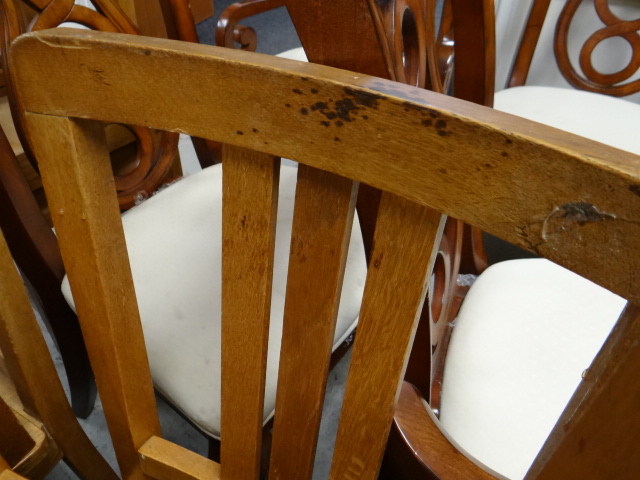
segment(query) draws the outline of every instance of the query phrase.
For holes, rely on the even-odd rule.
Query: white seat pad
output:
[[[123,215],[123,222],[153,379],[157,389],[201,429],[210,435],[220,437],[220,405],[221,229],[222,167],[216,165],[177,182]],[[285,165],[281,167],[268,360],[264,412],[266,422],[274,411],[289,251],[297,168]],[[352,232],[335,336],[334,349],[354,330],[357,322],[366,273],[366,265],[359,223],[356,218]],[[68,282],[65,277],[62,289],[67,301],[73,306]]]
[[[503,90],[495,94],[494,107],[498,110],[519,116],[582,136],[636,154],[640,154],[640,137],[637,130],[640,123],[640,105],[614,97],[588,92],[554,87],[524,86]]]
[[[444,429],[470,454],[489,467],[513,480],[522,479],[582,378],[616,321],[625,304],[625,300],[581,277],[545,259],[523,259],[502,262],[489,267],[475,282],[466,296],[455,324],[447,356],[443,382],[440,417]]]

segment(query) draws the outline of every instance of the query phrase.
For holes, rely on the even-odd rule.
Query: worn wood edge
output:
[[[105,121],[118,121],[184,132],[287,157],[379,188],[431,207],[552,260],[625,297],[640,302],[640,294],[630,286],[638,280],[640,266],[628,261],[640,247],[640,224],[637,213],[640,202],[640,169],[637,156],[572,135],[483,107],[379,79],[325,67],[248,53],[156,39],[134,39],[116,34],[83,34],[71,30],[27,35],[15,44],[13,75],[19,75],[28,110],[49,114],[90,117]],[[362,104],[358,114],[367,113],[370,122],[353,121],[344,124],[339,138],[332,129],[315,125],[319,112],[309,112],[309,92],[315,89],[335,98],[343,97]],[[554,235],[545,235],[549,218],[555,221],[575,205],[593,206],[601,214],[585,228],[551,229]],[[201,122],[166,103],[161,110],[151,108],[161,96],[169,98],[176,89],[181,90],[180,108],[188,99],[204,113]],[[131,92],[131,74],[119,79],[118,71],[125,65],[137,75],[157,71],[151,84]],[[251,77],[280,82],[282,88],[263,99],[262,89],[251,85]],[[367,135],[369,149],[388,156],[388,162],[372,164],[357,137]],[[192,83],[181,88],[197,62],[198,77],[207,77],[211,83],[202,86]],[[31,85],[29,78],[45,76],[51,78],[49,95]],[[91,87],[100,101],[85,97],[81,103],[68,90]],[[282,128],[283,123],[298,135],[277,138],[268,130],[275,124]],[[494,187],[497,177],[507,175],[513,179],[510,191]],[[614,257],[620,274],[614,278],[601,273]],[[258,118],[253,115],[234,103],[241,100],[265,113]],[[62,74],[59,63],[86,65],[79,70]],[[585,247],[595,238],[604,241],[602,249],[594,252]],[[210,117],[217,108],[217,117],[231,116],[224,125]],[[294,92],[304,85],[311,89],[301,96]],[[334,157],[349,157],[351,162],[336,162]],[[423,158],[409,158],[417,151],[424,151]],[[243,92],[242,99],[224,88]],[[255,134],[238,129],[254,126]],[[459,156],[465,156],[464,169],[460,168]],[[132,98],[141,108],[130,109]],[[406,128],[413,128],[410,139],[406,138]],[[444,200],[459,197],[457,204]],[[223,94],[224,101],[212,97]]]
[[[74,86],[85,83],[85,78],[66,77],[65,89],[72,91],[64,96],[56,92],[55,76],[51,76],[48,92],[40,87],[42,96],[35,96],[35,92],[21,76],[21,64],[30,61],[20,54],[20,50],[44,49],[38,63],[40,69],[54,73],[60,55],[70,57],[73,50],[113,50],[127,62],[134,60],[141,64],[141,57],[155,57],[154,61],[168,64],[189,57],[190,61],[202,61],[201,68],[214,69],[234,65],[256,71],[244,82],[249,83],[261,73],[278,75],[283,82],[319,80],[331,87],[354,87],[356,94],[373,95],[367,100],[374,102],[377,95],[403,101],[401,107],[414,108],[427,107],[445,118],[450,117],[484,128],[488,131],[497,130],[521,140],[530,139],[552,149],[566,150],[568,154],[587,156],[583,160],[598,165],[607,163],[611,169],[637,177],[640,171],[635,159],[636,155],[529,120],[473,103],[384,79],[321,65],[239,50],[158,38],[135,36],[117,33],[57,28],[24,34],[13,43],[11,60],[13,76],[20,81],[25,95],[24,108],[29,112],[53,115],[85,117],[102,121],[123,120],[109,118],[107,110],[96,108],[106,102],[98,97],[95,103],[83,102],[80,107],[73,94]],[[158,115],[159,119],[149,120],[143,109],[130,109],[137,120],[136,125],[150,126],[157,125],[162,129],[186,133],[180,126],[169,124],[172,113],[168,108],[165,115]],[[140,105],[150,106],[158,99],[148,87],[137,91]],[[166,73],[166,78],[160,81],[178,89],[181,82],[171,83],[185,75],[175,69]],[[214,125],[199,128],[203,134],[216,132]],[[233,137],[238,145],[249,144],[245,139]],[[216,88],[212,83],[205,83],[205,88]],[[99,84],[110,86],[105,77]],[[202,102],[210,101],[205,97]]]
[[[448,435],[431,409],[424,404],[419,393],[413,385],[404,381],[394,417],[394,423],[401,437],[414,456],[430,471],[443,480],[451,479],[460,480],[508,480],[480,462],[458,445],[453,438]]]
[[[0,480],[27,480],[26,478],[10,470],[3,470],[5,471],[0,471]],[[0,468],[2,467],[0,464]]]
[[[153,436],[138,450],[143,474],[159,480],[220,480],[220,465],[217,463],[160,437]]]

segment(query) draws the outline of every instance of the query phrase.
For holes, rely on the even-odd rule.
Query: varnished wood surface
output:
[[[124,412],[128,424],[120,419],[110,425],[110,432],[116,451],[119,455],[121,472],[125,478],[142,478],[137,451],[150,437],[160,433],[151,378],[140,374],[149,371],[142,331],[135,299],[117,199],[112,195],[115,188],[107,153],[98,148],[105,143],[104,132],[100,125],[57,117],[28,115],[31,126],[39,131],[34,143],[36,150],[59,152],[56,162],[42,162],[41,172],[50,203],[55,206],[52,211],[54,221],[80,321],[94,371],[97,377],[102,379],[101,390],[103,399],[111,398],[103,404],[107,420],[117,417]],[[79,183],[71,190],[67,188],[66,180],[78,175],[89,184]],[[80,255],[70,238],[82,243],[90,251],[85,255]],[[75,145],[74,151],[67,151],[68,145]],[[100,318],[101,322],[89,322],[93,318]],[[111,342],[100,342],[104,338],[110,338]],[[108,252],[106,256],[95,252]]]
[[[220,476],[220,465],[214,462],[165,440],[154,436],[149,439],[139,450],[142,468],[145,474],[159,480],[218,480]]]
[[[617,15],[616,2],[609,0],[595,0],[589,3],[582,0],[567,0],[557,18],[546,18],[551,0],[534,0],[518,50],[509,81],[509,87],[525,85],[544,22],[553,22],[555,26],[552,42],[555,57],[554,62],[562,75],[574,88],[602,94],[623,97],[640,91],[640,80],[635,78],[640,66],[640,38],[638,34],[640,27],[640,20]],[[624,63],[615,71],[601,72],[592,64],[592,54],[602,43],[612,39],[624,40],[631,51],[628,62]],[[575,25],[580,16],[575,14],[582,8],[594,9],[601,23],[601,27],[593,27],[593,31],[589,32]],[[576,43],[578,36],[573,33],[574,29],[583,31],[582,38],[586,38],[582,44]],[[569,51],[569,44],[573,44],[572,51],[579,51],[578,58],[570,58]]]
[[[480,467],[469,459],[469,455],[442,433],[438,427],[439,422],[429,407],[423,403],[422,396],[413,385],[404,381],[396,409],[391,435],[402,435],[402,440],[409,447],[409,451],[401,451],[395,454],[407,464],[402,466],[405,471],[413,466],[421,472],[415,477],[407,476],[407,478],[416,478],[420,476],[437,479],[480,480],[507,480],[495,472],[489,473],[486,466]],[[393,442],[391,446],[399,444]]]
[[[278,380],[282,386],[278,391],[269,477],[273,479],[311,478],[323,405],[327,374],[331,357],[345,265],[355,208],[358,185],[347,179],[300,164],[296,189],[296,206],[292,229],[291,247],[293,254],[289,264],[281,353],[281,359]],[[337,245],[327,253],[326,245]]]
[[[372,254],[358,327],[358,338],[354,346],[331,468],[331,479],[353,478],[375,480],[381,463],[398,393],[415,331],[426,293],[427,278],[430,273],[444,225],[445,217],[435,211],[384,192],[381,203]]]
[[[223,478],[243,480],[258,478],[260,464],[267,355],[271,301],[280,160],[267,154],[226,145],[223,148],[223,162],[222,303],[222,396],[221,419],[221,473]]]
[[[639,237],[633,206],[640,202],[634,182],[638,175],[637,156],[490,109],[367,76],[255,54],[192,44],[182,46],[163,39],[134,39],[104,34],[87,41],[91,51],[78,46],[78,32],[49,32],[40,36],[26,36],[15,46],[26,53],[16,67],[25,95],[25,106],[31,111],[47,110],[56,115],[85,115],[111,121],[122,115],[128,122],[168,129],[193,131],[196,135],[292,158],[390,191],[438,209],[565,266],[632,300],[640,296],[631,286],[640,272],[633,256],[621,253],[635,251]],[[181,84],[182,100],[195,108],[185,111],[180,104],[166,104],[151,122],[145,112],[160,98],[167,97]],[[193,72],[193,58],[200,58],[198,75],[206,75],[212,83],[191,82],[185,72]],[[80,91],[88,85],[101,94],[79,102],[68,90]],[[264,83],[279,83],[280,90],[267,96],[251,78],[262,78]],[[208,118],[212,111],[231,120],[226,125],[218,122],[196,123],[194,118]],[[150,78],[144,90],[131,89],[132,79],[144,75]],[[107,70],[116,63],[131,72],[125,80]],[[341,120],[337,118],[339,100],[355,107]],[[372,162],[370,153],[362,151],[361,141],[386,160]],[[52,88],[43,91],[32,79],[47,76]],[[416,147],[426,152],[422,161],[407,162]],[[249,102],[253,109],[243,110],[234,92],[237,87],[243,91],[242,103]],[[244,68],[248,60],[263,61],[261,66],[248,67],[251,75]],[[592,240],[603,246],[595,252],[587,247]],[[616,276],[604,275],[603,267],[616,269]],[[91,72],[98,68],[104,72],[99,80]],[[406,124],[415,132],[407,142]],[[328,109],[311,109],[320,102],[326,103]],[[117,38],[127,43],[127,48],[117,47]],[[280,127],[297,134],[277,134]],[[350,162],[334,162],[331,158],[349,158]],[[60,64],[68,65],[68,73],[61,72]],[[458,200],[454,203],[444,200],[451,195]],[[508,178],[506,185],[495,180]],[[324,113],[337,116],[330,121]],[[459,158],[467,158],[463,168]]]

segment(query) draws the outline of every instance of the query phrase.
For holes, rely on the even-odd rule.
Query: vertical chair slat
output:
[[[637,449],[640,444],[640,411],[637,404],[640,393],[640,383],[637,378],[640,367],[640,307],[629,304],[590,367],[583,375],[583,379],[544,445],[525,478],[544,480],[573,480],[589,478],[606,479],[624,479],[637,478],[640,471],[640,456]]]
[[[225,145],[223,149],[222,304],[222,394],[221,417],[221,479],[253,480],[258,478],[260,459],[264,396],[274,251],[280,161],[273,156],[246,149]]]
[[[311,477],[326,384],[326,378],[330,360],[350,234],[354,215],[357,184],[348,179],[300,164],[299,169],[293,222],[282,341],[270,473],[271,479],[306,479]]]
[[[143,479],[137,452],[147,439],[160,433],[154,394],[116,194],[103,128],[100,123],[38,114],[26,114],[28,125],[33,134],[33,147],[40,164],[41,172],[56,232],[60,240],[61,253],[66,267],[82,329],[87,344],[122,475],[126,479]]]
[[[330,476],[331,480],[346,479],[373,480],[377,477],[410,347],[426,292],[427,279],[434,260],[444,224],[445,217],[440,213],[385,192],[381,202],[358,328],[358,336],[355,343],[346,387]]]

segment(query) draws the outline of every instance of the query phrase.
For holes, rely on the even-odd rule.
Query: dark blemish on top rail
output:
[[[376,109],[379,105],[379,101],[384,99],[384,97],[378,94],[371,92],[362,91],[347,87],[344,87],[344,91],[347,96],[353,97],[355,104],[363,106],[368,108],[372,108]]]

